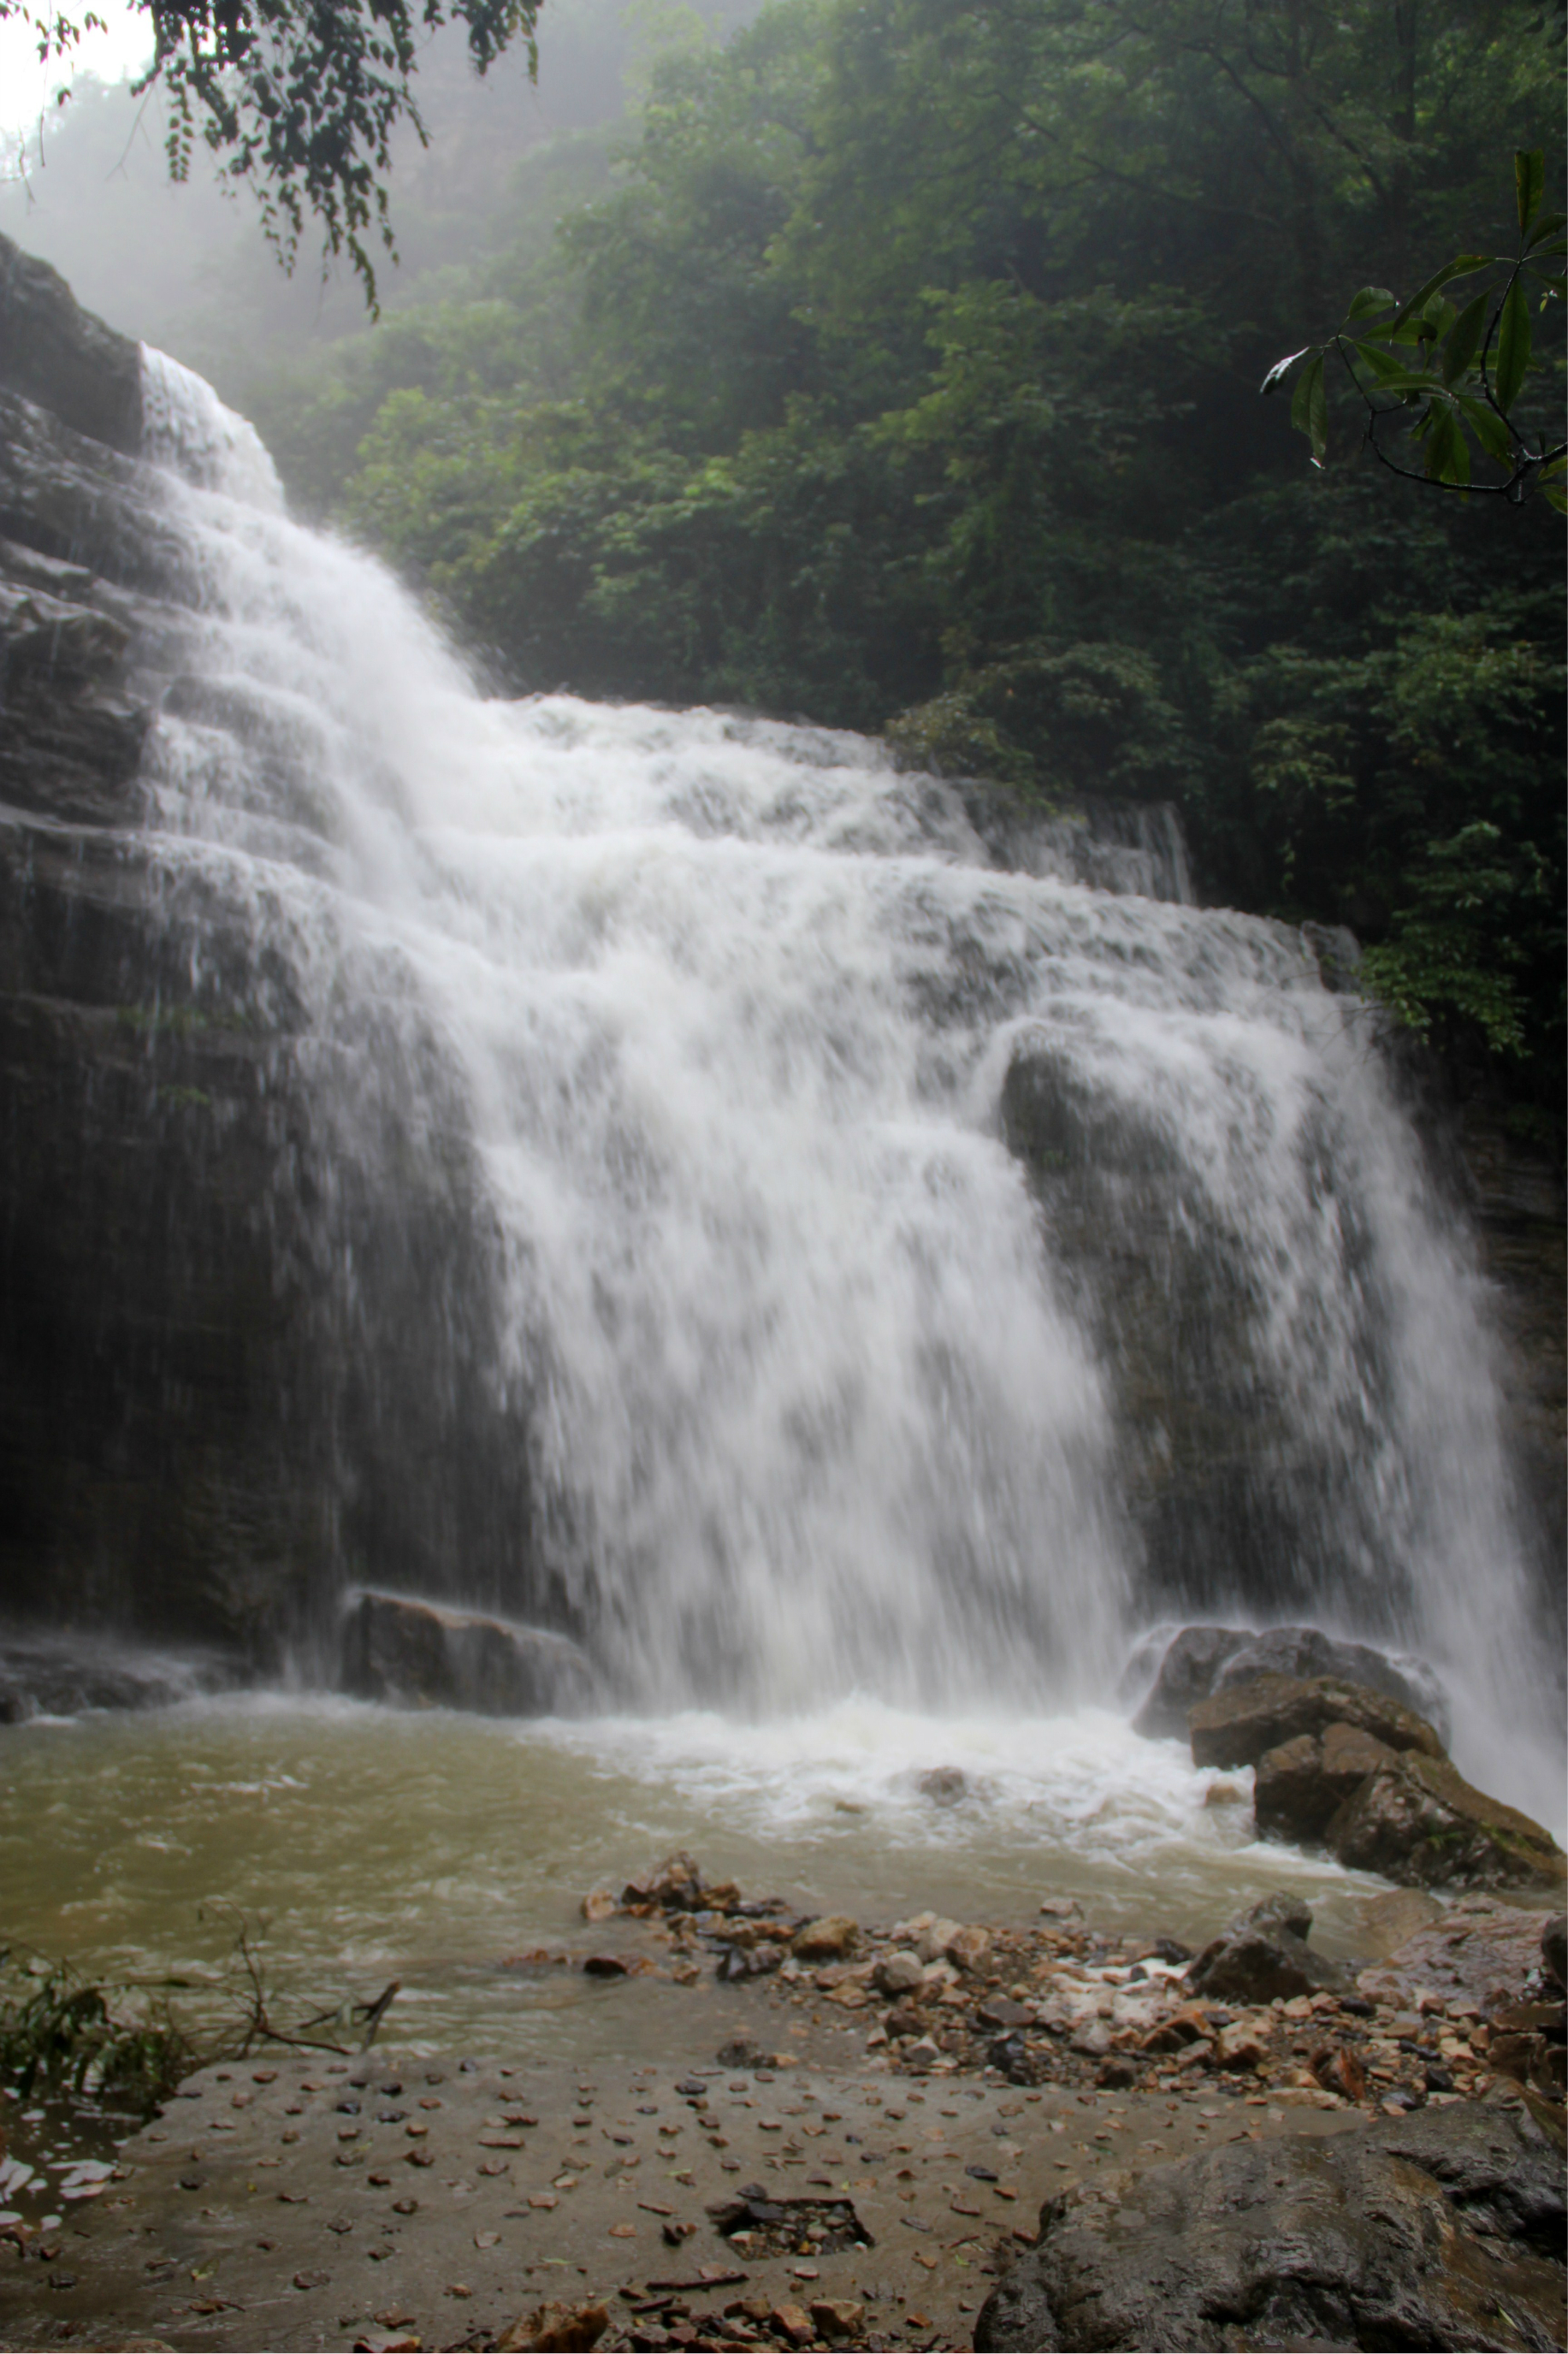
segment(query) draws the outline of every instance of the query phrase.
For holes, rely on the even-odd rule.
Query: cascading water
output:
[[[546,1595],[630,1705],[799,1709],[857,1689],[900,1706],[1057,1707],[1107,1691],[1136,1624],[1161,1604],[1308,1608],[1325,1624],[1421,1648],[1454,1683],[1459,1757],[1493,1787],[1543,1804],[1518,1741],[1520,1696],[1530,1689],[1527,1575],[1512,1515],[1481,1288],[1453,1219],[1433,1201],[1359,1002],[1330,994],[1298,934],[1181,902],[1183,875],[1151,832],[1119,848],[1064,822],[1013,832],[1003,870],[957,788],[894,774],[878,748],[847,736],[696,712],[484,699],[407,596],[367,557],[286,520],[260,444],[195,377],[149,352],[145,375],[168,514],[203,585],[200,609],[159,657],[174,678],[143,769],[170,909],[209,908],[208,941],[239,939],[254,1019],[287,1018],[329,1148],[335,1196],[317,1205],[345,1330],[450,1415],[459,1362],[478,1387],[531,1524],[500,1529],[493,1559],[445,1562],[443,1591],[526,1613]],[[334,1207],[406,1188],[466,1222],[467,1255],[422,1330],[377,1331],[374,1278]],[[1266,1577],[1245,1552],[1195,1561],[1166,1526],[1195,1447],[1221,1456],[1241,1432],[1247,1526],[1274,1550]],[[1153,1380],[1137,1285],[1165,1286],[1162,1380]]]

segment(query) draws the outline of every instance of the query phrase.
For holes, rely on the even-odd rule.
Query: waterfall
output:
[[[260,444],[195,377],[146,355],[160,498],[204,590],[157,655],[168,681],[143,773],[171,922],[191,920],[193,987],[215,972],[257,1031],[285,1031],[324,1144],[312,1203],[336,1344],[429,1436],[421,1485],[493,1478],[506,1503],[485,1556],[435,1561],[441,1592],[569,1626],[631,1705],[789,1709],[858,1689],[902,1705],[1050,1707],[1107,1691],[1137,1624],[1161,1607],[1301,1608],[1332,1628],[1422,1649],[1454,1686],[1459,1758],[1495,1788],[1521,1789],[1517,1726],[1532,1688],[1525,1554],[1514,1523],[1484,1293],[1464,1233],[1435,1197],[1362,1002],[1329,991],[1302,937],[1279,924],[1193,906],[1171,821],[988,820],[983,794],[894,770],[879,747],[849,735],[722,714],[486,697],[410,598],[365,554],[287,520]],[[429,1204],[445,1257],[416,1318],[377,1303],[378,1266],[355,1220],[377,1198]],[[485,1461],[458,1448],[461,1398],[483,1401]],[[1197,1543],[1181,1498],[1205,1497]]]

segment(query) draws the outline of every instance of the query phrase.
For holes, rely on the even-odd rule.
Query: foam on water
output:
[[[276,986],[318,1045],[339,1161],[374,1184],[403,1182],[374,1161],[394,1103],[401,1165],[462,1153],[486,1249],[487,1377],[527,1452],[534,1490],[550,1577],[637,1723],[595,1737],[696,1765],[698,1715],[648,1731],[646,1712],[711,1705],[818,1727],[753,1734],[781,1746],[769,1804],[807,1788],[875,1712],[894,1751],[947,1709],[1007,1789],[1048,1739],[1060,1794],[1108,1775],[1174,1837],[1163,1754],[1111,1741],[1100,1719],[1031,1733],[1029,1723],[1108,1691],[1128,1639],[1141,1553],[1119,1489],[1115,1389],[1065,1248],[1002,1140],[1000,1100],[1012,1059],[1038,1051],[1105,1115],[1131,1120],[1170,1162],[1176,1220],[1206,1234],[1246,1307],[1249,1384],[1274,1402],[1282,1482],[1314,1469],[1300,1556],[1326,1623],[1425,1649],[1456,1685],[1457,1754],[1489,1785],[1561,1811],[1548,1713],[1534,1669],[1483,1293],[1465,1235],[1435,1200],[1359,1007],[1328,994],[1298,935],[1273,923],[994,868],[956,789],[895,775],[878,748],[853,737],[720,715],[484,698],[410,599],[364,555],[288,522],[244,433],[170,363],[147,359],[170,457],[166,500],[210,587],[185,648],[188,690],[156,728],[145,769],[172,907],[190,884],[254,947],[260,1014]]]

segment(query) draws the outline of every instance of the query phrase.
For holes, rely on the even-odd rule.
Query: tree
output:
[[[418,34],[451,22],[466,25],[471,62],[481,75],[515,38],[526,41],[531,74],[536,68],[535,33],[540,0],[134,0],[152,17],[155,55],[137,90],[162,83],[172,105],[166,149],[172,178],[185,181],[198,134],[219,161],[223,176],[256,191],[267,235],[291,270],[308,212],[322,225],[325,253],[347,253],[373,313],[376,308],[376,276],[365,233],[373,228],[388,252],[396,253],[386,188],[392,133],[406,120],[424,143],[426,134],[412,87]],[[0,20],[14,16],[36,27],[40,61],[70,56],[84,31],[102,27],[91,8],[78,16],[27,0],[0,0]]]
[[[1365,412],[1361,443],[1395,473],[1446,490],[1502,496],[1518,504],[1533,479],[1556,510],[1568,514],[1568,443],[1531,430],[1518,410],[1532,366],[1532,302],[1540,312],[1564,300],[1565,214],[1542,211],[1544,154],[1539,150],[1517,152],[1513,160],[1520,242],[1512,257],[1465,252],[1447,262],[1402,304],[1385,287],[1365,286],[1353,297],[1340,328],[1322,345],[1306,346],[1275,364],[1263,382],[1268,395],[1305,361],[1296,382],[1291,421],[1309,440],[1314,465],[1325,463],[1328,445],[1328,364],[1336,356]],[[1379,428],[1403,417],[1420,471],[1391,454]],[[1501,479],[1473,480],[1472,447],[1499,471]],[[1458,308],[1446,290],[1462,284],[1467,289]]]

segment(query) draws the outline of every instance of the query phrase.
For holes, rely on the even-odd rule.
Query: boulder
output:
[[[1432,1722],[1446,1743],[1449,1728],[1446,1695],[1427,1664],[1408,1655],[1390,1656],[1367,1645],[1340,1640],[1307,1625],[1280,1627],[1259,1633],[1215,1625],[1183,1628],[1166,1646],[1151,1687],[1133,1720],[1134,1729],[1150,1738],[1186,1736],[1190,1710],[1224,1689],[1267,1674],[1287,1675],[1304,1681],[1328,1676],[1382,1692]],[[1128,1669],[1127,1681],[1135,1685],[1147,1655],[1140,1651]]]
[[[1423,1886],[1561,1886],[1568,1861],[1547,1832],[1530,1818],[1472,1787],[1447,1759],[1409,1749],[1370,1774],[1339,1808],[1324,1833],[1330,1850],[1349,1868],[1375,1872],[1402,1883]]]
[[[48,265],[0,237],[0,386],[52,413],[75,432],[132,457],[141,451],[143,438],[143,404],[140,352],[136,344],[78,305],[66,281]]]
[[[1327,1725],[1321,1736],[1306,1734],[1265,1753],[1257,1764],[1255,1788],[1255,1810],[1258,1830],[1264,1834],[1305,1844],[1320,1839],[1339,1808],[1353,1795],[1366,1776],[1394,1758],[1395,1751],[1359,1727],[1337,1722]]]
[[[1385,1959],[1360,1972],[1359,1988],[1371,1999],[1412,2009],[1423,1994],[1434,1994],[1453,2009],[1472,2006],[1488,2017],[1521,1999],[1540,1956],[1541,1914],[1486,1894],[1473,1894],[1440,1909],[1434,1900],[1425,1900],[1427,1918],[1413,1922],[1405,1937]],[[1407,1893],[1374,1901],[1391,1910]]]
[[[598,1683],[590,1663],[576,1645],[561,1636],[396,1595],[364,1590],[350,1606],[343,1628],[341,1687],[356,1697],[403,1706],[446,1706],[484,1714],[530,1716],[582,1712],[594,1703]]]
[[[1562,2189],[1556,2151],[1524,2109],[1489,2104],[1451,2107],[1320,2137],[1300,2135],[1206,2150],[1185,2162],[1088,2179],[1055,2196],[1041,2210],[1039,2243],[1019,2260],[981,2307],[973,2344],[981,2349],[1262,2349],[1291,2345],[1449,2349],[1553,2348],[1564,2344]]]
[[[1404,1654],[1394,1659],[1369,1646],[1330,1638],[1315,1628],[1292,1626],[1271,1628],[1246,1640],[1223,1660],[1211,1687],[1211,1694],[1266,1673],[1283,1674],[1308,1681],[1328,1676],[1383,1692],[1433,1723],[1446,1743],[1449,1727],[1446,1696],[1433,1671],[1424,1662]]]
[[[832,1961],[844,1958],[854,1951],[859,1942],[859,1925],[849,1916],[825,1916],[808,1923],[796,1931],[791,1940],[792,1952],[800,1959],[810,1961]]]
[[[1354,1990],[1351,1974],[1346,1967],[1316,1953],[1307,1943],[1312,1915],[1298,1900],[1276,1896],[1237,1916],[1193,1961],[1187,1973],[1190,1988],[1206,2000],[1251,2005],[1320,1992],[1349,1993]]]
[[[1190,1709],[1211,1694],[1222,1668],[1233,1654],[1245,1647],[1251,1639],[1245,1630],[1202,1625],[1182,1628],[1167,1648],[1149,1693],[1132,1721],[1134,1730],[1148,1738],[1187,1737]]]
[[[1304,1680],[1269,1673],[1217,1692],[1193,1708],[1189,1720],[1193,1763],[1225,1768],[1256,1764],[1266,1753],[1308,1734],[1319,1734],[1333,1722],[1355,1726],[1395,1751],[1418,1750],[1437,1759],[1445,1756],[1442,1743],[1432,1725],[1401,1702],[1368,1687],[1329,1677]]]

